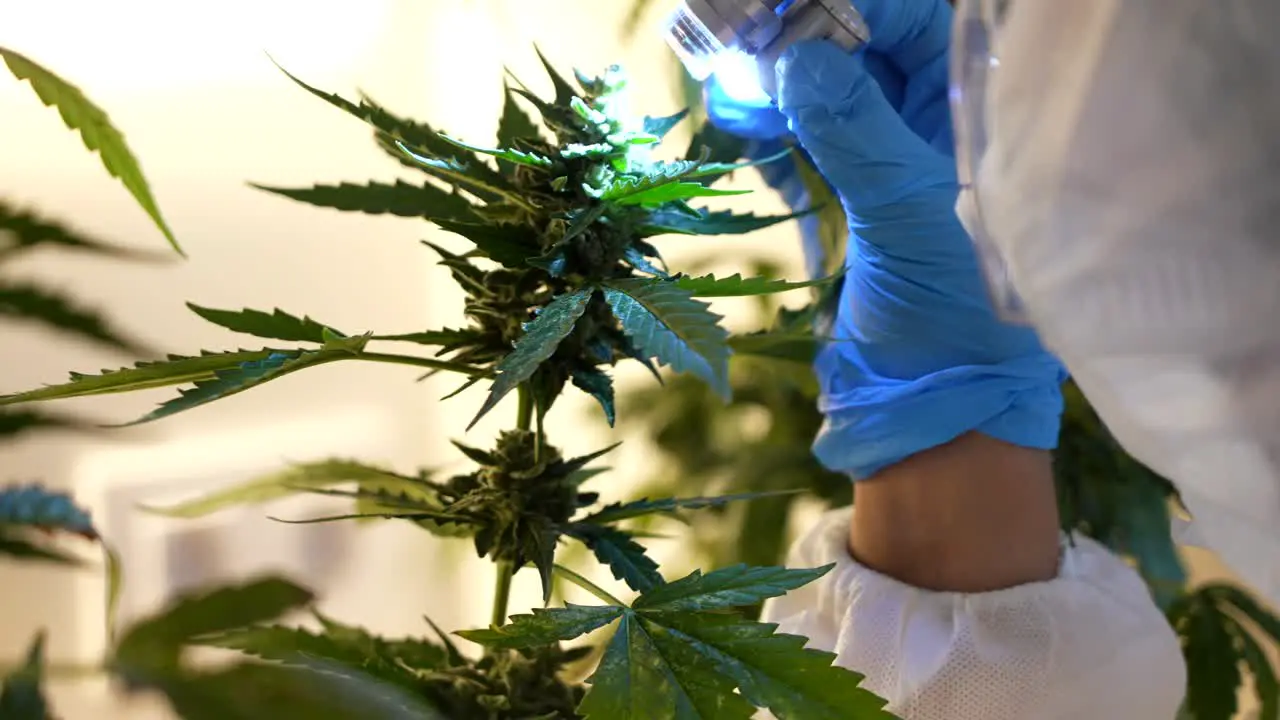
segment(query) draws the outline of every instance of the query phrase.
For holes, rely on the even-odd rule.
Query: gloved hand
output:
[[[994,313],[975,252],[954,211],[958,192],[948,101],[948,49],[953,11],[945,0],[857,0],[873,36],[869,47],[851,55],[826,42],[807,42],[789,49],[778,63],[778,108],[740,106],[713,85],[707,90],[710,117],[724,129],[755,139],[756,152],[763,154],[789,129],[840,197],[850,225],[846,277],[833,336],[816,360],[826,421],[814,449],[826,466],[860,479],[909,456],[975,430],[1016,445],[1049,450],[1056,445],[1062,401],[1059,387],[1066,376],[1061,364],[1044,350],[1033,331],[1001,323]],[[766,179],[800,208],[807,199],[791,165],[765,169]]]

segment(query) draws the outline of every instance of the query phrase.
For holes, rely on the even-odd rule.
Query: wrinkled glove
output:
[[[945,0],[858,0],[873,37],[867,49],[851,55],[826,42],[806,42],[789,49],[778,63],[778,107],[749,107],[736,104],[713,86],[707,90],[709,114],[720,127],[753,139],[754,151],[762,156],[789,129],[841,199],[850,226],[846,276],[832,338],[816,359],[825,422],[814,449],[823,464],[858,479],[973,430],[1024,447],[1051,449],[1056,445],[1062,404],[1060,386],[1067,375],[1059,362],[1043,349],[1033,330],[1003,324],[995,315],[974,249],[954,211],[958,192],[948,101],[948,49],[952,12]],[[767,169],[765,178],[799,209],[807,198],[791,165]]]

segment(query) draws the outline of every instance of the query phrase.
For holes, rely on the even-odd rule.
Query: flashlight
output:
[[[806,40],[829,40],[851,53],[867,43],[870,36],[866,23],[849,0],[680,0],[680,4],[665,22],[664,29],[667,41],[694,79],[702,82],[714,75],[736,99],[760,99],[767,103],[776,96],[775,66],[782,53],[795,43]]]

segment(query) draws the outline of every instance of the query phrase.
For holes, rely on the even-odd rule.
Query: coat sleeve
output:
[[[1177,638],[1136,572],[1098,543],[1082,536],[1064,540],[1058,576],[1054,580],[977,594],[931,592],[908,586],[858,564],[846,552],[851,514],[848,508],[831,512],[792,548],[789,567],[814,567],[834,562],[835,568],[818,582],[767,604],[764,619],[780,625],[780,631],[809,637],[809,646],[837,654],[837,664],[866,675],[864,686],[890,701],[888,709],[906,720],[1173,720],[1185,694],[1186,672]]]

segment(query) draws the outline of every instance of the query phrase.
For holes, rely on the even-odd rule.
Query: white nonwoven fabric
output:
[[[995,39],[999,65],[986,90],[989,146],[976,175],[986,230],[1007,264],[1009,276],[1046,345],[1059,355],[1114,435],[1134,456],[1175,483],[1205,544],[1273,602],[1280,602],[1280,40],[1280,2],[1270,0],[1014,0]]]
[[[867,675],[863,685],[889,701],[888,710],[907,720],[1173,720],[1185,693],[1186,673],[1178,641],[1137,573],[1099,544],[1084,537],[1065,543],[1057,579],[988,593],[968,594],[931,592],[911,587],[859,565],[846,552],[851,512],[846,508],[831,512],[791,549],[788,567],[816,567],[835,562],[836,567],[816,583],[767,603],[763,619],[780,624],[780,631],[809,637],[809,646],[838,654],[835,663]]]

